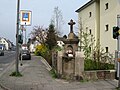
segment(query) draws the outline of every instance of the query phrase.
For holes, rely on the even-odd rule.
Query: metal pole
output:
[[[118,51],[117,55],[117,59],[118,59],[119,55],[119,37],[117,40],[117,53]],[[119,62],[117,61],[117,78],[119,78]],[[117,26],[119,26],[119,15],[117,15]]]
[[[18,67],[19,63],[18,57],[19,49],[18,39],[19,29],[19,12],[20,4],[20,0],[17,0],[17,19],[16,32],[16,73],[20,72],[19,71],[19,65]]]
[[[25,46],[26,44],[26,21],[25,23]]]
[[[26,44],[26,29],[25,31],[25,46]]]
[[[118,51],[118,60],[120,57],[120,34],[118,37],[118,45],[117,43],[118,47],[117,45]],[[117,67],[118,71],[117,69],[119,77],[118,86],[120,89],[120,62],[118,62],[118,69]],[[120,29],[120,22],[119,24],[120,19],[120,15],[117,15],[117,25]]]
[[[120,58],[120,34],[118,37],[118,58]],[[120,89],[120,61],[118,66],[119,74],[119,79],[118,86]]]

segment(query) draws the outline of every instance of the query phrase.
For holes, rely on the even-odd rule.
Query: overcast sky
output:
[[[72,19],[76,22],[77,22],[78,18],[77,13],[74,11],[76,10],[81,6],[90,0],[20,0],[20,10],[31,10],[32,12],[32,24],[31,26],[27,26],[27,36],[31,31],[33,27],[33,26],[37,25],[41,26],[45,26],[43,27],[46,28],[49,26],[51,18],[52,18],[53,14],[54,8],[58,6],[59,8],[59,10],[61,10],[64,22],[65,22],[63,27],[62,28],[63,35],[69,33],[69,27],[67,23]],[[16,14],[17,8],[16,10],[17,4],[17,0],[0,0],[0,37],[4,37],[15,43],[16,26]],[[76,32],[77,32],[77,30],[73,30]]]

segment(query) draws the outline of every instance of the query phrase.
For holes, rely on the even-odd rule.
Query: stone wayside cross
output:
[[[69,26],[70,24],[70,33],[73,33],[73,24],[74,26],[75,22],[73,22],[72,18],[68,24]]]

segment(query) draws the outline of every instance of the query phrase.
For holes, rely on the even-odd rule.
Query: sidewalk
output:
[[[40,57],[36,56],[32,56],[32,60],[24,60],[23,62],[23,66],[19,66],[19,70],[22,74],[24,76],[20,77],[15,77],[9,76],[14,70],[15,72],[15,67],[14,65],[9,68],[0,78],[0,87],[1,85],[3,89],[4,87],[4,90],[116,90],[115,88],[117,87],[117,83],[119,83],[115,80],[111,81],[112,80],[105,80],[107,81],[103,80],[94,82],[68,82],[64,80],[57,79],[53,79],[50,75],[48,69],[48,68]]]

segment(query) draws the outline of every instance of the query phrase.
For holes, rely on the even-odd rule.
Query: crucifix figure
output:
[[[73,24],[74,26],[75,22],[73,22],[72,18],[68,24],[69,26],[70,24],[70,33],[73,33]]]

